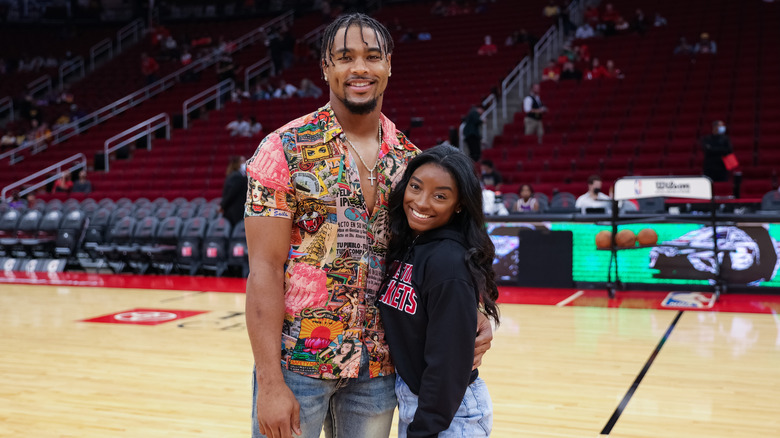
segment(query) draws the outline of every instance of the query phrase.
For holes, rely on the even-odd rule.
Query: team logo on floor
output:
[[[161,309],[154,309],[138,308],[83,320],[81,322],[109,323],[118,324],[149,325],[156,325],[197,315],[207,313],[206,311],[171,310]]]
[[[712,308],[715,302],[714,294],[710,293],[690,292],[670,292],[663,301],[661,307],[676,308],[705,309]]]

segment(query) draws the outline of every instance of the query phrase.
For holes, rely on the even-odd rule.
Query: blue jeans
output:
[[[486,384],[481,378],[477,378],[467,389],[463,399],[448,429],[438,434],[438,438],[466,438],[489,437],[492,429],[493,419],[493,411],[492,402]],[[413,421],[418,404],[418,396],[413,393],[400,376],[396,375],[395,389],[399,405],[398,438],[406,438],[408,425]]]
[[[355,379],[320,380],[308,377],[283,369],[284,380],[295,396],[300,405],[300,424],[302,431],[301,438],[318,438],[324,426],[325,436],[331,438],[351,438],[355,437],[376,438],[388,438],[396,405],[396,399],[394,389],[395,375],[370,378],[368,370],[368,356],[364,347],[359,376]],[[257,418],[258,388],[255,371],[253,373],[252,438],[264,438],[259,432],[259,424]],[[273,401],[260,399],[260,403]]]

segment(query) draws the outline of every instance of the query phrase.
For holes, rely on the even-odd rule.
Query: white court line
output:
[[[580,290],[563,300],[557,303],[556,306],[561,307],[565,306],[576,299],[584,294],[584,290]]]

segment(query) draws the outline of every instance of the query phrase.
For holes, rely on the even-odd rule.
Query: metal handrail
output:
[[[47,74],[36,79],[27,84],[28,94],[33,96],[37,95],[40,91],[45,89],[49,95],[52,90],[52,81],[51,76]]]
[[[104,171],[109,172],[109,154],[145,136],[147,137],[147,149],[151,149],[151,135],[159,129],[163,127],[167,127],[166,132],[166,139],[170,139],[171,129],[170,116],[166,113],[161,113],[124,131],[108,139],[104,143]],[[111,146],[112,143],[121,139],[121,141]],[[134,133],[131,137],[127,137],[127,135]]]
[[[144,31],[145,29],[144,21],[139,18],[129,23],[117,32],[117,53],[119,53],[123,50],[122,47],[124,40],[132,36],[133,39],[132,42],[138,41],[139,37],[139,33]]]
[[[79,153],[56,163],[4,187],[0,193],[0,199],[7,202],[7,192],[26,183],[56,170],[56,174],[34,184],[24,189],[20,193],[21,197],[59,178],[63,172],[63,166],[72,162],[79,161],[65,171],[72,172],[81,168],[86,169],[87,165],[87,158],[83,153]]]
[[[12,121],[15,119],[15,113],[13,103],[13,99],[7,96],[0,99],[0,115],[2,112],[7,110],[9,113],[9,120]]]
[[[250,92],[250,81],[264,72],[272,70],[273,66],[270,57],[266,57],[249,66],[245,69],[244,78],[244,87],[245,91]]]
[[[52,145],[60,143],[118,114],[143,102],[180,82],[181,76],[190,71],[199,72],[204,70],[218,61],[223,54],[216,52],[191,63],[147,86],[85,116],[62,126],[52,132],[50,139]],[[230,54],[250,44],[263,34],[265,27],[291,20],[294,16],[292,11],[287,12],[271,20],[263,26],[252,31],[234,41],[234,46],[230,52]],[[30,148],[40,149],[40,144],[43,140],[39,139],[0,154],[0,160],[11,157],[11,165],[16,162],[15,158],[18,153]],[[51,91],[51,81],[49,77],[49,91]]]
[[[189,113],[208,104],[209,102],[216,101],[216,109],[222,109],[223,98],[226,94],[232,92],[235,88],[235,82],[231,79],[226,79],[221,82],[193,96],[185,101],[182,106],[183,127],[188,130],[188,118]]]
[[[529,57],[526,56],[506,77],[502,82],[502,92],[501,96],[502,114],[504,119],[508,119],[507,98],[516,86],[518,90],[518,97],[522,97],[522,93],[529,78],[528,72],[529,68]]]
[[[95,69],[96,58],[104,53],[108,53],[108,58],[109,60],[113,58],[113,48],[112,41],[107,38],[97,43],[91,47],[90,52],[90,71],[94,71]]]
[[[65,80],[69,75],[76,71],[80,72],[81,78],[85,77],[85,66],[83,57],[78,56],[68,61],[62,63],[59,68],[59,89],[61,90],[64,88]]]

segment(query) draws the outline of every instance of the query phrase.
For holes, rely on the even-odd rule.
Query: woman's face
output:
[[[410,228],[417,234],[440,227],[447,224],[455,213],[460,208],[458,188],[455,180],[451,174],[441,166],[431,163],[427,163],[415,170],[410,179],[405,189],[403,206]]]
[[[524,200],[526,200],[530,199],[531,195],[532,195],[530,187],[526,186],[524,186],[521,188],[520,195]]]

